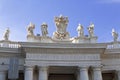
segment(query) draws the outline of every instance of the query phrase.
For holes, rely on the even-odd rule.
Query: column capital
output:
[[[90,67],[86,66],[80,66],[78,67],[80,74],[80,80],[89,80],[88,73],[88,68]]]
[[[34,66],[25,66],[25,70],[33,70],[34,68]]]
[[[38,66],[39,70],[48,70],[49,66]]]
[[[24,76],[25,79],[23,80],[33,80],[33,71],[34,67],[32,66],[25,66],[25,78]]]
[[[38,66],[39,70],[39,80],[48,80],[48,66]]]
[[[101,71],[102,66],[92,66],[93,71],[94,70]]]
[[[93,67],[93,73],[94,77],[93,75],[93,80],[102,80],[102,76],[101,67]]]
[[[89,67],[87,66],[80,66],[77,68],[81,71],[86,70],[88,70]]]

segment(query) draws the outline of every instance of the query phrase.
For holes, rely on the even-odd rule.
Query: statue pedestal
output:
[[[93,37],[89,38],[91,37],[87,37],[83,36],[84,37],[77,37],[73,39],[72,43],[97,43],[97,36]]]
[[[9,47],[9,42],[3,42],[2,48],[3,47]]]
[[[36,40],[34,38],[36,37],[33,35],[27,35],[27,41],[30,42],[34,42]]]
[[[75,37],[72,42],[73,43],[89,43],[89,38],[88,38],[84,36],[82,37]]]
[[[37,42],[48,43],[52,43],[52,39],[48,36],[29,36],[31,35],[27,36],[27,41],[30,42]]]
[[[58,39],[52,38],[52,42],[57,43],[72,43],[72,39],[71,41],[70,38],[66,39]]]
[[[44,43],[52,43],[51,37],[47,36],[41,36],[41,42]]]
[[[78,43],[89,43],[89,39],[88,38],[84,36],[85,37],[78,37],[79,41],[78,39]]]
[[[97,43],[97,38],[99,37],[95,36],[90,38],[90,43]]]
[[[5,47],[9,47],[10,41],[8,40],[2,40],[2,45],[0,46]]]
[[[115,41],[117,42],[113,42],[113,48],[120,48],[119,42]]]

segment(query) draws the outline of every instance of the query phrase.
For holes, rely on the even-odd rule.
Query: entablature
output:
[[[69,43],[70,44],[66,43],[62,44],[64,43],[39,43],[25,42],[21,42],[20,44],[22,45],[20,46],[24,48],[26,53],[84,53],[82,54],[87,53],[104,53],[105,50],[107,46],[106,44],[98,44],[100,43],[94,44],[96,43],[90,44],[85,43],[87,44],[75,44],[73,43],[71,44]]]
[[[19,57],[23,57],[24,54],[22,54],[23,52],[23,50],[18,42],[11,41],[7,40],[9,41],[1,40],[0,43],[0,57],[12,57],[16,56]]]

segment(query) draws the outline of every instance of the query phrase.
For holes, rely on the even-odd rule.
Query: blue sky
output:
[[[67,29],[70,33],[70,36],[73,37],[77,36],[77,32],[76,29],[79,23],[83,25],[84,26],[85,34],[87,35],[88,33],[87,28],[91,22],[95,24],[95,35],[99,36],[98,37],[98,42],[108,42],[112,41],[111,31],[113,27],[120,35],[120,0],[0,0],[0,39],[2,39],[3,35],[4,32],[7,27],[9,27],[11,31],[10,36],[10,40],[17,41],[26,41],[26,37],[27,33],[26,29],[28,24],[31,22],[35,24],[36,27],[34,31],[35,34],[40,33],[41,35],[40,25],[44,22],[46,22],[48,25],[49,36],[53,37],[52,36],[53,33],[56,29],[54,21],[54,17],[57,16],[58,16],[61,14],[64,16],[68,16],[69,20],[69,23]]]

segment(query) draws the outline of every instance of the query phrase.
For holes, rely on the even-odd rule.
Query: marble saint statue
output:
[[[48,25],[45,23],[44,22],[41,26],[42,36],[47,36],[48,32],[47,27],[48,29]]]
[[[94,37],[94,24],[92,22],[88,28],[89,35],[90,37]]]
[[[112,35],[115,43],[118,39],[118,34],[113,28],[112,31]]]
[[[7,28],[3,36],[4,40],[7,40],[5,41],[9,40],[9,35],[10,31],[9,28]]]
[[[80,23],[77,28],[78,34],[79,37],[83,37],[84,35],[84,29],[82,25]]]
[[[33,30],[35,29],[35,25],[31,23],[30,23],[27,28],[28,34],[28,35],[33,36],[34,36],[34,34]]]

